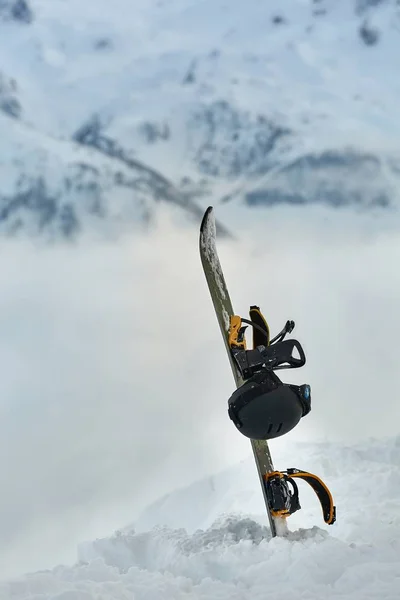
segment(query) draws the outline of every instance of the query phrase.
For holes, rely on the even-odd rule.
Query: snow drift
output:
[[[261,499],[251,458],[232,468],[165,497],[147,510],[137,522],[136,527],[116,532],[114,536],[83,544],[79,547],[78,562],[73,566],[61,566],[0,584],[0,600],[184,600],[226,600],[289,600],[294,599],[398,600],[400,588],[400,437],[350,446],[327,444],[300,444],[287,446],[285,458],[296,457],[312,468],[322,470],[333,490],[338,507],[338,524],[331,527],[321,526],[318,502],[301,487],[303,510],[290,518],[291,534],[286,538],[270,538],[265,516],[261,512]],[[152,523],[159,525],[148,531],[140,531]],[[180,521],[188,528],[173,528]],[[196,525],[211,523],[204,529],[197,529]]]

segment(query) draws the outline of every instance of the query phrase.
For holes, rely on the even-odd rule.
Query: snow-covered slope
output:
[[[169,495],[148,509],[133,528],[118,532],[112,537],[80,545],[77,565],[31,574],[11,582],[0,584],[0,599],[5,600],[129,600],[215,599],[246,600],[271,599],[275,600],[306,599],[397,600],[400,589],[400,438],[394,438],[350,446],[330,444],[285,444],[284,458],[293,464],[293,458],[325,477],[332,489],[338,509],[338,523],[331,527],[321,525],[320,509],[314,495],[301,485],[302,510],[290,518],[292,534],[286,539],[270,539],[251,457],[227,471]],[[152,525],[158,526],[149,531],[142,531]]]
[[[323,202],[333,206],[349,205],[385,207],[398,204],[400,162],[398,148],[399,125],[397,111],[400,84],[397,75],[400,8],[395,0],[294,0],[289,5],[281,2],[193,0],[148,0],[83,3],[77,0],[0,0],[0,109],[4,114],[0,123],[1,186],[0,190],[2,230],[12,231],[27,223],[33,231],[48,229],[69,234],[88,215],[121,214],[127,223],[134,216],[149,218],[158,199],[193,208],[196,198],[203,204],[234,198],[251,206],[291,203]],[[90,152],[78,148],[88,145]]]
[[[151,221],[155,203],[163,201],[184,209],[198,220],[203,212],[190,199],[161,174],[138,161],[116,155],[112,156],[72,140],[64,140],[36,131],[19,120],[13,123],[12,136],[8,136],[6,145],[0,144],[4,159],[0,162],[1,192],[0,217],[0,232],[11,234],[21,231],[34,235],[43,233],[52,238],[60,236],[71,238],[77,235],[85,223],[87,229],[109,234],[118,233],[135,225]],[[0,113],[0,127],[7,129],[9,118]]]

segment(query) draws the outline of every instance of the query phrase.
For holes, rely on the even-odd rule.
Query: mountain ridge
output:
[[[76,2],[3,0],[0,5],[0,109],[10,120],[2,120],[2,172],[16,173],[13,189],[3,185],[0,196],[3,232],[27,231],[67,237],[79,231],[88,218],[83,196],[71,203],[69,187],[59,183],[56,191],[49,173],[39,173],[28,202],[21,194],[20,180],[32,180],[31,172],[37,170],[37,160],[26,160],[25,144],[51,166],[58,162],[48,143],[43,143],[43,135],[91,147],[138,170],[132,181],[121,168],[122,178],[91,180],[87,194],[102,196],[103,226],[107,229],[108,215],[118,211],[121,187],[130,188],[133,194],[120,215],[122,221],[147,223],[160,200],[174,203],[197,218],[206,204],[230,201],[251,207],[321,203],[333,208],[398,210],[399,194],[397,100],[399,92],[394,57],[399,47],[400,6],[395,0],[345,2],[296,0],[288,11],[277,0],[265,7],[253,0],[244,8],[237,0],[228,7],[223,2],[176,0],[167,4],[154,1],[138,3],[133,21],[124,17],[131,9],[128,0],[117,0],[112,7],[101,1],[96,12]],[[57,168],[60,181],[71,181],[71,165],[78,160],[71,145],[70,158]],[[27,142],[20,134],[17,146],[13,141],[19,122],[32,130]],[[43,217],[43,205],[49,206],[57,218]],[[60,215],[69,206],[65,226]]]

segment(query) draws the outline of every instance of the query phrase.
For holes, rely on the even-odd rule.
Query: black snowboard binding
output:
[[[307,482],[314,490],[320,502],[325,523],[332,524],[336,521],[336,508],[333,503],[333,498],[328,488],[322,480],[315,475],[308,472],[292,468],[283,472],[277,471],[267,473],[264,477],[268,502],[271,512],[274,517],[288,517],[301,508],[299,500],[299,493],[297,484],[294,478],[300,478]]]
[[[229,345],[233,356],[244,383],[233,393],[228,402],[228,412],[231,419],[242,434],[251,439],[266,440],[282,436],[294,428],[303,416],[307,415],[311,409],[311,391],[308,383],[300,386],[283,383],[274,371],[281,369],[298,368],[304,365],[306,360],[302,346],[296,339],[284,340],[285,336],[294,329],[294,321],[288,321],[282,331],[271,341],[268,326],[258,307],[252,306],[250,310],[251,321],[233,315],[230,320]],[[246,329],[241,323],[251,324],[253,328],[253,349],[247,351],[244,333]],[[296,350],[298,356],[293,355]]]

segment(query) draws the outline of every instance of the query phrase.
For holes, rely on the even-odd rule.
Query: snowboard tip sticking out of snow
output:
[[[288,321],[282,331],[271,340],[268,324],[257,306],[250,306],[250,321],[235,315],[218,255],[216,243],[216,226],[213,207],[209,206],[206,211],[201,223],[199,245],[201,261],[211,297],[237,388],[229,401],[229,415],[239,430],[250,439],[271,530],[272,536],[285,536],[288,532],[287,517],[300,508],[296,478],[301,478],[313,488],[321,504],[325,522],[331,524],[335,522],[336,511],[330,491],[320,478],[300,469],[288,469],[282,472],[274,469],[267,439],[281,435],[296,425],[299,419],[311,410],[310,385],[296,386],[282,383],[273,371],[280,369],[301,367],[305,362],[305,355],[298,340],[284,340],[285,336],[294,329],[294,321]],[[239,410],[246,415],[251,404],[261,416],[262,411],[270,412],[273,405],[280,416],[276,424],[267,424],[265,439],[254,439],[252,430],[246,435],[244,426],[235,410]],[[242,322],[253,325],[253,349],[247,351]],[[285,430],[281,416],[293,415],[293,406],[297,410],[296,417]],[[254,391],[258,385],[263,392],[255,405]],[[301,360],[293,356],[293,348],[300,350]]]

